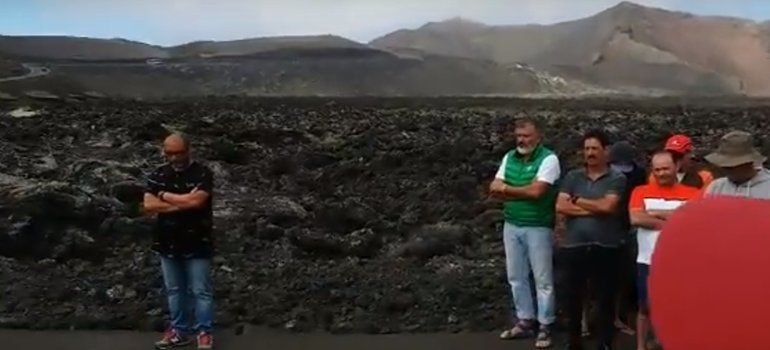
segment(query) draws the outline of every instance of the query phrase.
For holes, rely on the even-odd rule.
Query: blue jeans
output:
[[[213,329],[213,290],[210,270],[211,264],[211,259],[186,259],[161,257],[161,267],[167,295],[172,327],[182,334],[190,334],[194,331],[211,333]],[[194,328],[190,328],[190,315],[193,311],[197,322]]]
[[[532,270],[536,286],[537,304],[537,319],[541,325],[551,325],[555,320],[553,273],[553,229],[545,227],[519,227],[506,222],[504,226],[504,244],[506,256],[506,265],[508,281],[510,285],[517,318],[521,320],[535,320],[535,309],[532,298],[532,293],[529,276]]]

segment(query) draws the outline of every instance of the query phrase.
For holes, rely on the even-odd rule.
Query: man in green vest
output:
[[[513,328],[506,330],[500,335],[500,339],[515,339],[536,337],[535,348],[546,348],[552,346],[551,327],[555,320],[552,260],[553,244],[553,230],[555,217],[556,183],[560,176],[560,166],[558,158],[553,152],[541,144],[541,128],[534,119],[522,119],[515,122],[515,132],[517,147],[506,154],[490,188],[491,195],[504,199],[504,228],[503,237],[506,256],[507,277],[511,288],[517,321]],[[530,270],[534,275],[537,299],[537,313],[533,304],[531,288],[529,280]]]

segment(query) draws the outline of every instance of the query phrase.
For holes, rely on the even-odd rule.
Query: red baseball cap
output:
[[[682,134],[678,134],[670,137],[667,141],[665,146],[665,150],[681,154],[684,154],[692,152],[694,148],[691,139],[687,136]]]

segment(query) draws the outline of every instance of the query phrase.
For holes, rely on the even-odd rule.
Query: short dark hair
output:
[[[583,144],[590,139],[595,139],[599,141],[602,147],[602,148],[606,148],[610,143],[609,137],[605,131],[600,129],[594,129],[587,131],[584,135],[582,139]]]
[[[532,125],[538,132],[542,132],[542,124],[536,119],[529,117],[518,118],[514,123],[514,128],[519,128],[524,127],[528,125]]]

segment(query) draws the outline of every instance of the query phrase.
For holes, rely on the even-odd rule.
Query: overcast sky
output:
[[[416,28],[429,21],[438,21],[458,16],[490,24],[552,23],[589,16],[617,4],[616,0],[207,0],[0,0],[0,35],[28,35],[51,34],[111,38],[118,37],[161,45],[175,45],[196,40],[224,40],[277,35],[334,34],[364,42],[400,28]],[[761,21],[770,19],[770,0],[638,0],[640,4],[707,15],[718,15],[743,17]]]

